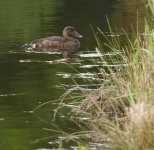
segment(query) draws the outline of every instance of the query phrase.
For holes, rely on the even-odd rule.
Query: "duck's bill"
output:
[[[74,36],[80,38],[84,37],[80,34],[76,32]]]

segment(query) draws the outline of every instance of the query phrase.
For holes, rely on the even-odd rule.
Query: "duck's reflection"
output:
[[[62,55],[63,53],[63,58],[67,60],[72,60],[72,61],[77,59],[77,53],[71,52],[63,52]]]
[[[33,53],[38,53],[53,54],[62,54],[63,58],[63,59],[70,60],[76,60],[78,57],[78,55],[76,51],[72,50],[73,51],[69,50],[71,51],[65,50],[53,49],[49,48],[37,49],[28,49],[24,47],[24,51],[30,53],[28,52]]]

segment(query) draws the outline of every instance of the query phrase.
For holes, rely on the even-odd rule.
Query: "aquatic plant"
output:
[[[106,41],[103,45],[101,41],[96,35],[94,29],[93,31],[98,45],[96,51],[100,57],[99,63],[103,66],[99,69],[99,75],[96,74],[99,85],[94,89],[88,89],[81,87],[74,81],[77,86],[69,90],[61,96],[59,105],[55,111],[54,117],[56,117],[57,112],[62,108],[69,105],[64,103],[68,96],[72,100],[70,102],[73,114],[72,120],[75,121],[82,131],[70,134],[64,133],[62,134],[67,137],[62,141],[68,141],[73,139],[78,145],[78,149],[85,150],[90,149],[90,142],[86,144],[79,140],[84,138],[96,143],[102,143],[101,148],[107,150],[150,150],[154,149],[154,77],[154,45],[153,26],[150,19],[145,21],[145,32],[141,34],[139,31],[137,25],[136,29],[132,27],[132,32],[128,34],[124,29],[120,36],[114,36],[116,35],[112,29],[108,20],[107,20],[110,32],[108,36],[98,28],[96,29]],[[150,6],[152,13],[151,13],[154,17],[154,12],[153,3],[149,0],[148,8]],[[106,48],[109,52],[116,53],[114,57],[110,55],[106,55]],[[89,79],[90,84],[96,84]]]
[[[89,90],[82,88],[78,87],[74,90],[78,90],[78,95],[77,99],[79,99],[79,95],[81,96],[80,100],[79,107],[75,108],[72,110],[76,116],[87,118],[85,121],[79,121],[82,125],[82,129],[86,131],[89,135],[92,141],[96,141],[100,143],[104,143],[108,144],[110,150],[152,150],[154,147],[154,78],[154,49],[153,26],[146,20],[145,27],[145,33],[140,34],[137,27],[136,29],[132,28],[132,34],[128,35],[123,29],[123,35],[122,35],[125,39],[125,44],[122,44],[118,36],[113,36],[107,37],[98,27],[98,30],[105,38],[107,42],[103,46],[102,44],[97,36],[95,35],[96,40],[98,44],[98,48],[96,48],[97,53],[102,53],[101,50],[107,48],[113,52],[118,51],[119,53],[115,58],[105,55],[101,56],[100,59],[101,62],[107,62],[108,66],[100,68],[101,77],[98,79],[101,84],[97,89]],[[152,13],[154,17],[154,11],[153,4],[149,0],[149,6],[152,10]],[[114,34],[109,24],[110,34]],[[74,88],[70,91],[73,92]],[[72,98],[75,99],[75,96]]]

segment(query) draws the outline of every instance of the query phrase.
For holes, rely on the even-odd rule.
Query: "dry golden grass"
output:
[[[143,49],[143,43],[137,43],[137,45],[133,44],[135,51],[129,55],[126,55],[126,53],[122,53],[119,57],[123,60],[122,64],[128,64],[125,66],[119,66],[113,70],[108,67],[108,70],[104,69],[100,70],[102,74],[100,81],[102,85],[97,89],[90,91],[82,88],[78,88],[83,99],[80,103],[80,107],[73,109],[76,115],[82,116],[90,118],[83,123],[89,131],[92,140],[102,143],[108,143],[111,150],[154,150],[154,54],[152,49]],[[102,62],[105,58],[101,58]],[[114,62],[111,60],[112,64]]]

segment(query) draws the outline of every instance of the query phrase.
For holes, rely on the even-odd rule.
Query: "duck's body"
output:
[[[65,27],[62,34],[64,36],[60,37],[62,36],[51,36],[44,38],[38,39],[33,41],[29,44],[27,45],[33,49],[35,49],[43,51],[73,51],[77,50],[80,46],[80,42],[75,38],[77,37],[81,38],[82,36],[76,32],[75,28],[70,26],[66,27]]]
[[[51,36],[49,37],[43,38],[35,40],[30,43],[31,48],[45,51],[58,51],[69,50],[73,51],[78,49],[80,46],[80,42],[76,39],[73,38],[71,39],[66,38],[58,36]]]

